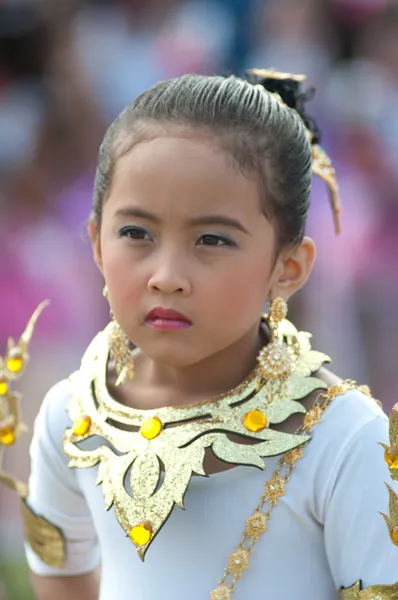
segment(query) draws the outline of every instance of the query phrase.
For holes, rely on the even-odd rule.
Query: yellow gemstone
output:
[[[396,448],[387,448],[385,451],[384,455],[384,459],[385,461],[391,469],[398,469],[398,454],[395,449]]]
[[[4,396],[7,394],[8,390],[8,384],[6,379],[5,378],[1,378],[0,381],[0,396]]]
[[[398,527],[393,527],[392,531],[391,532],[391,539],[394,545],[398,546]]]
[[[13,428],[9,426],[0,430],[0,443],[1,443],[5,445],[12,445],[15,441],[15,432]]]
[[[150,540],[152,536],[152,528],[151,524],[147,521],[133,527],[130,532],[129,536],[134,545],[139,546],[143,546],[147,544]]]
[[[140,429],[140,432],[143,437],[149,440],[156,438],[160,433],[162,429],[162,424],[161,420],[157,417],[153,417],[146,420],[142,425]]]
[[[263,430],[268,426],[268,421],[264,413],[259,410],[255,409],[245,414],[243,421],[246,428],[247,429],[252,432],[258,432]]]
[[[83,415],[74,422],[73,427],[73,433],[77,436],[84,436],[88,431],[91,425],[91,418],[87,415]]]
[[[14,354],[16,355],[11,355],[7,357],[7,366],[10,372],[15,373],[17,373],[21,371],[23,366],[23,358],[21,354]]]

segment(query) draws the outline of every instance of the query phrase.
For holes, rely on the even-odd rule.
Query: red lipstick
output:
[[[146,324],[158,330],[167,331],[175,331],[189,328],[193,323],[181,313],[174,310],[160,307],[156,307],[149,312],[145,319]]]

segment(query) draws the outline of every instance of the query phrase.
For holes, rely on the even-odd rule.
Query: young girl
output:
[[[288,299],[307,281],[315,258],[314,242],[304,235],[313,171],[320,173],[331,187],[336,224],[339,216],[333,168],[319,149],[315,124],[305,113],[302,77],[254,70],[248,82],[234,77],[186,76],[158,84],[137,98],[111,125],[101,146],[89,229],[96,263],[103,275],[112,316],[110,325],[92,341],[77,372],[48,392],[35,425],[29,490],[23,509],[28,560],[38,600],[205,600],[276,598],[280,600],[398,599],[398,528],[398,501],[393,489],[383,485],[398,464],[394,419],[389,440],[387,418],[366,387],[342,381],[322,366],[330,359],[311,348],[310,335],[299,331],[285,319]],[[262,317],[265,303],[269,303],[268,316]]]

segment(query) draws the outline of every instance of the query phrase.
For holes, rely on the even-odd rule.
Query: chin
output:
[[[143,353],[150,359],[167,367],[176,368],[184,368],[189,367],[207,358],[207,355],[203,355],[199,353],[189,352],[186,345],[176,347],[169,341],[164,343],[144,344],[140,347]]]

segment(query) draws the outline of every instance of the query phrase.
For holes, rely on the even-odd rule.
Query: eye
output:
[[[119,237],[127,237],[134,240],[143,241],[149,241],[153,239],[148,232],[143,228],[135,226],[125,226],[119,230]]]
[[[200,237],[198,241],[198,245],[213,246],[234,246],[236,245],[234,241],[226,237],[221,236],[214,234],[205,234]]]

